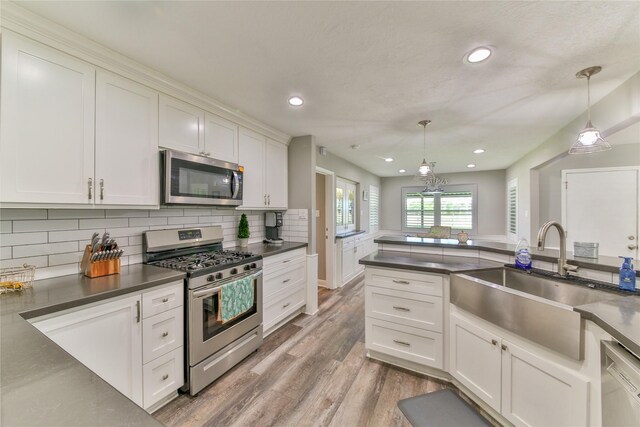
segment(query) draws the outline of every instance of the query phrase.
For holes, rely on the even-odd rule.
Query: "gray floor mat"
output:
[[[462,399],[453,391],[449,389],[444,389],[438,391],[414,397],[400,400],[397,405],[409,421],[415,427],[485,427],[492,425],[485,419],[473,408]]]

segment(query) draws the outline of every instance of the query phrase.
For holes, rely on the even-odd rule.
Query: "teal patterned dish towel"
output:
[[[252,308],[254,301],[254,288],[253,284],[254,276],[252,275],[224,285],[223,284],[219,293],[219,316],[218,320],[224,324],[236,318]]]

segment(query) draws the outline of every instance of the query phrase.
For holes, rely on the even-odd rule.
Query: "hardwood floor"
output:
[[[338,290],[321,289],[319,293],[319,312],[316,316],[301,315],[266,338],[259,351],[246,359],[195,397],[182,395],[154,414],[157,420],[170,426],[411,426],[397,407],[397,401],[450,386],[432,379],[382,363],[367,359],[364,342],[364,285],[362,276]]]

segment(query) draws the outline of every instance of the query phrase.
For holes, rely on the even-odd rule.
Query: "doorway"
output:
[[[335,211],[334,204],[335,174],[331,171],[317,167],[316,172],[316,251],[318,255],[318,286],[331,289],[335,288],[337,283],[334,276],[335,268]]]

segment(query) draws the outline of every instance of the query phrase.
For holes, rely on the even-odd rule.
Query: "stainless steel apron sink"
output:
[[[508,268],[498,268],[482,271],[451,275],[451,303],[464,310],[516,334],[577,360],[583,360],[584,338],[581,315],[572,308],[577,306],[619,297],[619,295],[579,285],[535,275]]]

